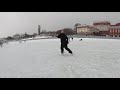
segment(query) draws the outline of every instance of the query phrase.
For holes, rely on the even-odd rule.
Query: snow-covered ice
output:
[[[58,39],[48,39],[30,40],[22,43],[16,42],[10,42],[9,44],[5,44],[2,48],[0,46],[0,78],[120,78],[120,40],[114,39],[115,40],[109,39],[92,39],[86,38],[82,40],[84,41],[80,41],[79,42],[80,38],[73,38],[75,39],[68,44],[69,48],[73,51],[74,55],[70,55],[67,51],[65,51],[65,55],[61,55],[60,50],[60,40]]]

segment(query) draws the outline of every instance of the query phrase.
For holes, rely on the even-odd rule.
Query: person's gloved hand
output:
[[[69,42],[66,43],[69,44]]]

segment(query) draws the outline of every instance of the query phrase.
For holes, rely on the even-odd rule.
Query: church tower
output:
[[[42,26],[38,25],[38,35],[40,35],[41,31],[41,27]]]

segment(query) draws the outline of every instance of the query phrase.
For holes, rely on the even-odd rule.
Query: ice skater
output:
[[[0,41],[0,45],[2,49],[3,44],[4,43]]]
[[[70,54],[74,54],[73,53],[68,47],[68,42],[69,44],[68,39],[68,38],[64,33],[64,29],[63,31],[62,29],[61,34],[60,34],[56,37],[60,38],[61,42],[61,54],[64,54],[64,47]]]

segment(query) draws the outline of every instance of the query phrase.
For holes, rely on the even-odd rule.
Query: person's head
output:
[[[64,30],[61,30],[61,33],[64,33]]]

